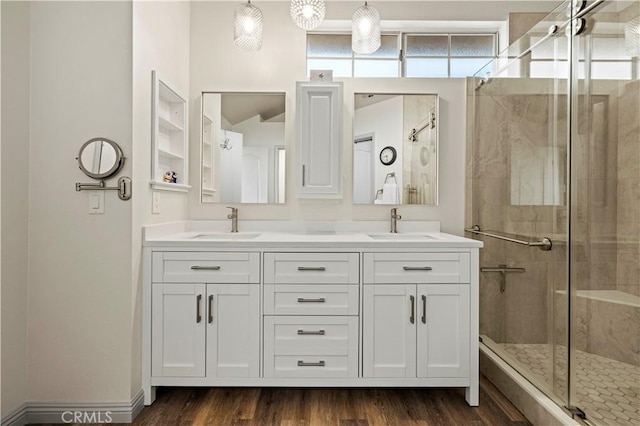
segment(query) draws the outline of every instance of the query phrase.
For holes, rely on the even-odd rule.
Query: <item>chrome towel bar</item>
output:
[[[550,251],[553,245],[552,241],[548,237],[544,237],[539,241],[525,241],[507,236],[491,232],[482,231],[478,225],[475,225],[471,228],[465,228],[466,232],[498,239],[523,245],[533,247],[537,247],[544,251]]]

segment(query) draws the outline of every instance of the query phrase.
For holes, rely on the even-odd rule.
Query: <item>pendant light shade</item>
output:
[[[311,30],[315,28],[323,21],[325,14],[325,9],[326,9],[324,0],[292,0],[290,4],[290,12],[293,22],[299,27],[305,30]]]
[[[262,44],[263,24],[263,14],[259,8],[251,4],[250,0],[245,4],[241,4],[236,8],[234,20],[234,44],[239,48],[248,51],[255,51],[260,49]]]
[[[381,46],[381,35],[380,16],[378,10],[370,6],[365,1],[365,5],[357,9],[354,13],[352,19],[352,50],[358,54],[370,54],[375,52]]]

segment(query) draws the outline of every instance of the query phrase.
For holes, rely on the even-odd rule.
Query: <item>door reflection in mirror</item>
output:
[[[285,203],[285,93],[214,93],[204,92],[202,99],[202,126],[201,199],[203,203]]]
[[[353,143],[354,160],[353,199],[355,204],[409,204],[436,205],[438,201],[438,95],[412,94],[385,94],[357,93],[354,100]]]

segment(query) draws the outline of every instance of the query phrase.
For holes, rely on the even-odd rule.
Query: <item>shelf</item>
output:
[[[158,154],[164,157],[175,159],[183,160],[184,158],[182,155],[178,154],[162,149],[158,148]]]
[[[175,124],[169,120],[161,116],[158,116],[158,122],[159,126],[170,131],[178,131],[182,132],[183,128]]]
[[[180,192],[188,192],[192,187],[189,185],[175,183],[171,183],[155,181],[150,181],[150,184],[153,190],[162,190]]]

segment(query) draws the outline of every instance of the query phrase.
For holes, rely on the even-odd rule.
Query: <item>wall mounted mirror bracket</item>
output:
[[[104,180],[118,173],[123,167],[125,158],[121,149],[117,143],[105,138],[93,138],[83,144],[76,159],[78,161],[79,167],[87,176],[100,181],[97,183],[76,183],[76,191],[91,190],[117,190],[120,200],[129,200],[131,197],[132,180],[128,177],[119,177],[117,187],[106,187]]]

